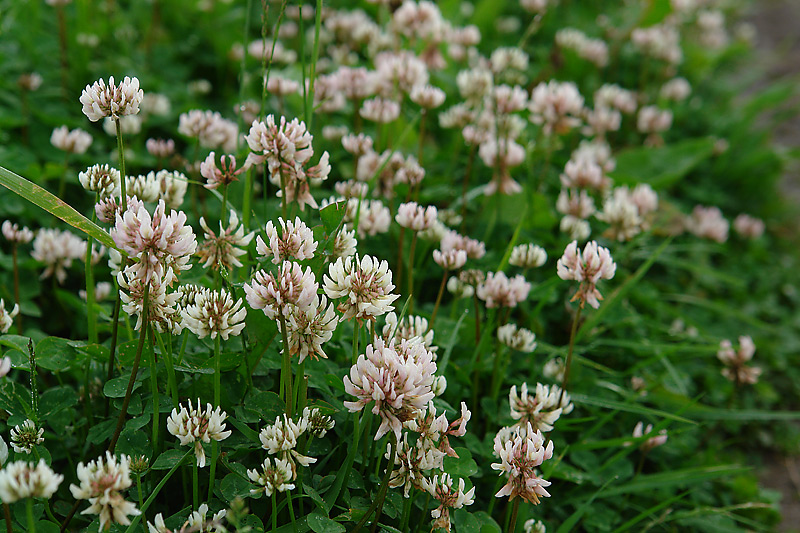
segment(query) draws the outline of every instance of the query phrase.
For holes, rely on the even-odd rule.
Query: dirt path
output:
[[[756,46],[758,62],[766,71],[765,84],[778,79],[800,74],[800,0],[755,0],[747,18],[757,29]],[[776,454],[763,457],[764,466],[760,475],[762,486],[778,491],[782,494],[781,505],[783,520],[776,530],[783,532],[800,532],[800,457],[783,457]],[[796,116],[780,125],[773,133],[776,145],[787,148],[800,148],[800,117]],[[794,202],[800,206],[800,165],[796,164],[787,168],[780,185],[785,194]]]

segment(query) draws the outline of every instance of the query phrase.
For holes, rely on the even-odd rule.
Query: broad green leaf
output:
[[[700,163],[709,158],[713,154],[715,139],[710,137],[683,140],[666,146],[655,148],[647,147],[626,149],[616,155],[617,167],[610,175],[618,185],[634,185],[644,182],[656,189],[666,188],[678,182]]]
[[[160,454],[151,467],[154,470],[168,470],[179,464],[186,455],[186,449],[171,449]],[[191,460],[195,460],[193,456]]]
[[[254,487],[251,483],[234,473],[230,473],[224,477],[220,485],[220,490],[223,496],[229,503],[238,497],[244,498],[250,496],[250,489]]]
[[[65,202],[43,188],[5,168],[0,166],[0,184],[65,222],[76,229],[83,232],[109,248],[118,249],[112,238],[104,230],[82,215]]]
[[[126,394],[128,383],[130,379],[130,373],[113,378],[105,383],[103,390],[104,395],[109,398],[123,398]],[[141,386],[141,381],[136,380],[134,384],[132,391],[134,391]]]
[[[315,511],[308,515],[307,520],[309,527],[316,533],[342,533],[346,531],[345,527],[337,522]]]
[[[444,460],[445,471],[455,478],[467,478],[475,474],[479,471],[478,465],[474,460],[470,451],[466,448],[459,447],[454,449],[459,457],[445,457]]]
[[[62,371],[67,369],[76,362],[76,352],[69,340],[57,337],[46,337],[37,344],[35,349],[36,361],[36,365],[41,368],[52,371]]]

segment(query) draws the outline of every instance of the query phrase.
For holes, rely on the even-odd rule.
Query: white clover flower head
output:
[[[129,456],[122,455],[118,458],[107,451],[105,458],[101,457],[86,464],[79,463],[77,469],[77,475],[80,485],[70,484],[70,491],[75,499],[87,499],[91,505],[80,514],[94,514],[99,515],[101,531],[111,524],[130,525],[129,516],[136,516],[142,514],[134,503],[126,501],[122,493],[132,485],[129,468]]]
[[[284,219],[279,217],[280,234],[272,220],[268,221],[265,230],[268,241],[268,245],[259,235],[256,239],[256,251],[263,258],[271,258],[275,265],[287,260],[294,260],[301,261],[313,258],[319,243],[314,239],[313,231],[297,216],[294,221]]]
[[[533,89],[529,102],[530,120],[535,124],[541,125],[545,135],[557,134],[562,135],[577,127],[582,123],[580,118],[583,114],[584,100],[574,82],[561,82],[552,80],[548,82],[542,82]]]
[[[414,315],[404,316],[399,322],[397,315],[392,311],[386,315],[385,322],[382,332],[385,342],[390,344],[399,345],[402,340],[410,341],[415,338],[421,341],[428,350],[435,354],[439,348],[433,345],[434,335],[434,331],[429,327],[429,323],[427,319],[423,317]]]
[[[0,498],[7,505],[26,498],[51,498],[64,478],[63,475],[56,474],[46,463],[44,459],[40,459],[35,467],[27,461],[21,460],[6,464],[0,470]]]
[[[605,84],[598,89],[593,95],[594,103],[596,107],[610,108],[618,110],[623,113],[630,114],[636,110],[637,106],[637,98],[635,93],[614,84]]]
[[[755,345],[750,336],[740,336],[738,349],[734,350],[731,342],[726,339],[721,341],[719,350],[717,354],[718,359],[726,365],[721,374],[738,385],[743,384],[756,384],[762,372],[762,368],[748,366],[747,363],[751,361],[756,349]]]
[[[479,146],[478,154],[486,166],[494,169],[492,180],[484,189],[484,194],[488,196],[498,193],[510,195],[522,192],[522,186],[510,176],[509,169],[520,165],[525,160],[525,150],[522,146],[510,139],[502,138],[499,141],[495,138],[490,137]]]
[[[143,90],[139,89],[139,80],[135,77],[131,78],[126,76],[120,84],[116,85],[113,76],[109,78],[108,84],[102,79],[95,82],[92,86],[87,85],[81,94],[80,102],[83,106],[83,112],[92,122],[96,122],[102,118],[109,117],[116,119],[122,116],[138,114],[140,105],[144,96]]]
[[[416,86],[411,92],[410,99],[416,104],[425,109],[433,109],[441,106],[445,100],[445,95],[444,91],[431,85]]]
[[[463,250],[454,250],[456,249],[445,252],[438,250],[433,250],[433,258],[436,263],[446,271],[459,269],[465,265],[467,258],[467,253]]]
[[[559,226],[560,231],[576,241],[585,241],[591,235],[591,227],[588,221],[570,215],[566,215],[561,220]]]
[[[494,440],[494,453],[500,459],[500,463],[492,463],[492,468],[508,476],[506,484],[497,492],[496,497],[509,496],[509,500],[519,497],[528,503],[540,504],[540,497],[550,497],[546,489],[550,482],[540,478],[536,470],[544,461],[552,457],[553,449],[552,440],[545,445],[541,431],[534,432],[532,425],[528,424],[524,426],[517,425],[512,428],[504,428],[500,430]]]
[[[473,296],[475,290],[473,286],[460,280],[457,276],[451,276],[447,282],[447,289],[454,297],[459,299],[470,298]]]
[[[524,533],[546,533],[546,527],[544,523],[540,520],[533,519],[529,519],[523,524]]]
[[[263,493],[267,496],[271,496],[276,492],[283,492],[294,489],[295,485],[291,482],[293,479],[293,469],[290,461],[279,458],[274,458],[274,463],[270,458],[266,458],[263,463],[260,471],[256,469],[248,470],[247,473],[249,479],[258,487],[250,490],[251,495],[257,496]]]
[[[641,52],[654,58],[663,60],[673,65],[679,64],[683,58],[683,54],[680,44],[680,35],[676,28],[669,24],[665,23],[653,25],[645,28],[635,28],[631,33],[631,43]]]
[[[200,146],[213,150],[220,149],[227,153],[235,152],[239,134],[238,125],[234,122],[223,118],[220,113],[196,109],[180,114],[178,132],[186,137],[198,139]]]
[[[125,135],[136,135],[141,132],[143,119],[141,115],[127,115],[119,118],[120,132]],[[102,124],[103,129],[109,136],[114,137],[116,136],[116,124],[113,118],[109,117],[105,117]]]
[[[209,402],[204,410],[200,406],[199,398],[195,408],[190,399],[188,409],[180,404],[180,411],[174,408],[167,420],[167,428],[170,433],[178,438],[182,446],[193,446],[198,466],[202,469],[205,465],[205,452],[201,443],[210,443],[212,439],[218,441],[224,440],[231,434],[231,430],[225,431],[227,414],[218,407],[212,410],[212,406]]]
[[[45,263],[46,267],[40,278],[44,279],[54,275],[60,285],[66,280],[66,268],[71,267],[73,259],[81,259],[85,250],[84,241],[70,232],[56,229],[42,228],[37,233],[33,243],[32,257],[38,261]]]
[[[603,191],[610,186],[610,179],[605,176],[605,170],[601,164],[595,157],[594,153],[589,153],[585,151],[578,151],[574,152],[570,160],[566,163],[564,172],[560,176],[561,185],[565,189],[587,189]]]
[[[244,319],[246,314],[246,309],[242,307],[242,299],[235,301],[224,288],[217,291],[206,289],[197,294],[192,304],[180,309],[184,326],[201,338],[209,336],[213,339],[219,336],[224,340],[228,340],[231,335],[236,336],[240,334],[245,325]]]
[[[765,230],[765,224],[762,220],[743,213],[737,216],[733,224],[735,230],[741,237],[754,240],[760,238],[763,234]]]
[[[117,281],[120,287],[120,296],[123,311],[129,315],[137,315],[136,330],[140,330],[144,321],[144,298],[145,290],[148,290],[147,320],[159,332],[169,331],[174,334],[179,334],[182,330],[182,321],[180,315],[175,307],[175,303],[179,296],[178,292],[167,294],[167,288],[176,278],[170,266],[162,275],[155,274],[151,276],[149,281],[144,281],[133,267],[129,266],[117,274]],[[110,259],[109,264],[113,263]]]
[[[559,382],[563,381],[565,366],[563,359],[559,357],[548,360],[545,364],[542,372],[545,377],[551,380]]]
[[[238,258],[247,252],[242,248],[248,246],[254,236],[254,232],[244,233],[244,226],[240,224],[235,211],[231,209],[227,227],[224,227],[221,220],[219,226],[219,234],[212,231],[201,216],[200,224],[204,231],[204,240],[197,250],[197,254],[202,262],[204,267],[216,270],[223,269],[229,270],[236,266],[243,266]]]
[[[432,529],[443,528],[450,533],[451,526],[449,513],[451,509],[459,509],[474,503],[474,498],[475,486],[465,492],[465,482],[463,478],[459,479],[457,487],[453,487],[453,481],[451,475],[442,472],[441,476],[435,475],[432,480],[428,478],[422,478],[421,483],[422,488],[439,501],[440,505],[431,511],[431,517],[433,518]]]
[[[515,350],[525,353],[530,353],[534,351],[537,345],[535,341],[535,334],[529,330],[524,328],[518,328],[515,324],[509,323],[497,329],[497,336],[501,343]]]
[[[34,233],[29,228],[25,227],[20,229],[19,225],[8,220],[5,220],[2,225],[2,234],[6,240],[16,245],[19,244],[25,244],[31,242],[34,237]]]
[[[360,321],[365,320],[371,320],[394,309],[392,303],[400,296],[391,293],[395,287],[392,283],[392,275],[387,261],[381,261],[372,256],[357,256],[340,258],[329,266],[328,272],[323,279],[323,285],[325,293],[331,300],[340,300],[337,308],[343,315],[344,320],[355,318]]]
[[[596,215],[598,219],[608,223],[609,227],[605,234],[610,238],[622,242],[630,240],[641,232],[645,223],[640,214],[639,209],[627,187],[618,187],[604,200],[602,212]]]
[[[454,250],[464,250],[469,259],[480,259],[485,255],[486,251],[485,245],[483,242],[464,236],[453,230],[448,230],[443,236],[440,243],[440,250],[444,253]]]
[[[323,438],[328,431],[332,430],[335,425],[335,423],[332,417],[324,414],[322,412],[319,408],[312,408],[306,407],[303,411],[303,417],[307,422],[308,426],[307,431],[316,438]]]
[[[52,145],[57,149],[71,153],[80,154],[84,154],[92,143],[92,136],[87,132],[78,128],[71,131],[64,125],[53,130],[50,140]]]
[[[660,97],[664,99],[679,102],[688,98],[691,93],[691,86],[685,78],[680,77],[676,77],[665,83],[661,88],[659,92]]]
[[[134,197],[128,200],[128,209],[116,217],[115,226],[109,233],[119,248],[128,254],[131,259],[137,261],[133,267],[133,272],[147,283],[154,274],[158,275],[170,268],[174,271],[186,270],[190,268],[189,261],[191,255],[195,252],[197,244],[192,228],[187,222],[185,213],[173,210],[167,215],[165,202],[160,199],[152,216],[143,202]]]
[[[673,115],[670,110],[663,110],[655,106],[645,106],[640,109],[637,118],[637,129],[643,133],[660,133],[669,129],[672,125]]]
[[[395,120],[399,117],[400,111],[400,105],[396,102],[387,98],[377,97],[363,101],[359,114],[365,119],[374,122],[385,124]]]
[[[10,312],[6,309],[3,299],[0,299],[0,333],[4,334],[7,333],[13,324],[13,320],[19,312],[19,305],[15,303]],[[0,377],[5,376],[8,372],[8,368],[10,368],[10,359],[6,358],[0,360]]]
[[[355,230],[348,230],[343,228],[337,233],[335,238],[332,252],[332,256],[334,259],[350,257],[356,255],[358,242],[355,236]]]
[[[313,360],[320,358],[327,358],[322,346],[331,339],[333,332],[338,324],[338,317],[335,312],[333,303],[329,305],[325,295],[315,295],[310,304],[304,307],[292,306],[286,323],[288,331],[288,346],[290,355],[298,355],[300,364],[309,356]]]
[[[11,360],[7,355],[0,360],[0,378],[4,377],[8,374],[12,367],[11,364]],[[7,446],[0,436],[0,468],[7,458],[8,450]],[[0,310],[4,310],[3,304],[0,298]]]
[[[697,205],[690,216],[686,218],[684,225],[689,232],[698,237],[713,240],[719,243],[723,243],[727,241],[729,229],[729,222],[725,219],[718,207],[709,207]]]
[[[96,164],[79,173],[79,180],[84,189],[89,192],[93,192],[97,194],[101,200],[111,197],[118,197],[120,194],[120,187],[121,181],[120,172],[107,164]]]
[[[519,395],[515,384],[510,390],[509,395],[510,412],[513,419],[518,420],[517,425],[530,424],[534,429],[544,432],[552,431],[554,423],[559,419],[562,414],[569,414],[574,408],[567,393],[562,391],[557,385],[547,386],[537,382],[535,395],[529,395],[527,384],[523,382]]]
[[[35,72],[31,72],[20,75],[17,81],[18,86],[22,89],[26,91],[35,91],[39,89],[44,81],[41,75]]]
[[[395,219],[400,226],[417,231],[422,231],[431,227],[437,219],[437,208],[433,206],[422,207],[415,202],[408,202],[400,205],[397,212]]]
[[[656,434],[648,438],[642,442],[639,447],[643,453],[647,453],[654,448],[662,445],[667,441],[668,437],[666,429],[663,429]],[[648,424],[645,428],[643,422],[639,421],[636,425],[633,431],[632,436],[635,438],[640,438],[651,435],[653,431],[653,424]],[[624,444],[628,447],[631,443],[629,442]]]
[[[531,284],[525,280],[523,276],[519,275],[509,279],[503,271],[488,273],[485,280],[478,285],[476,291],[477,297],[486,303],[487,308],[507,307],[511,308],[515,307],[521,302],[526,300],[531,289]]]
[[[269,93],[277,96],[284,97],[293,94],[295,94],[299,91],[300,85],[297,81],[278,76],[273,75],[268,80],[266,88]]]
[[[146,149],[150,155],[160,159],[171,157],[175,152],[175,142],[171,139],[162,139],[148,138],[146,142]]]
[[[570,301],[580,300],[581,307],[587,301],[593,308],[597,309],[602,296],[595,286],[601,279],[613,279],[616,269],[616,265],[613,261],[608,249],[597,245],[596,241],[592,241],[586,244],[583,251],[578,250],[577,241],[572,241],[565,250],[564,255],[557,261],[557,275],[564,280],[572,280],[580,282],[580,287]]]
[[[43,434],[44,428],[37,428],[36,424],[31,419],[26,419],[23,423],[12,428],[10,435],[10,440],[13,450],[17,453],[21,453],[30,454],[33,450],[34,446],[38,445],[44,442]]]
[[[202,176],[207,181],[204,187],[208,189],[217,189],[220,185],[224,187],[237,180],[237,176],[243,172],[244,168],[236,168],[236,160],[234,155],[222,155],[220,158],[220,165],[217,167],[215,152],[211,151],[207,157],[200,165],[200,172]]]
[[[227,531],[222,522],[228,512],[223,509],[214,514],[209,520],[207,516],[209,509],[208,504],[204,503],[199,506],[198,510],[192,512],[189,517],[185,527],[187,531],[195,531],[199,533],[224,533]]]
[[[294,307],[305,309],[317,303],[316,299],[318,284],[310,267],[306,267],[305,271],[297,262],[284,261],[275,274],[261,269],[255,273],[251,282],[244,285],[247,302],[254,309],[261,309],[270,319],[276,319],[280,315],[287,317],[292,313]]]
[[[371,412],[379,415],[382,421],[374,439],[378,440],[389,431],[393,431],[396,439],[400,441],[403,423],[416,417],[419,410],[423,409],[434,396],[431,387],[436,369],[432,353],[419,342],[402,341],[396,348],[387,344],[380,337],[367,347],[365,354],[359,355],[357,362],[351,367],[350,375],[344,377],[345,390],[349,394],[356,397],[356,401],[345,401],[344,405],[352,412],[360,411],[371,402],[375,402]]]
[[[373,141],[371,137],[362,133],[356,134],[349,134],[342,137],[341,141],[344,148],[347,152],[357,157],[362,156],[372,151]]]
[[[543,248],[537,245],[528,243],[515,246],[512,250],[509,260],[509,264],[523,268],[537,268],[543,265],[547,260],[547,253]]]
[[[298,438],[309,429],[309,421],[306,417],[302,417],[296,421],[285,415],[276,417],[275,423],[264,427],[258,435],[263,447],[269,453],[275,455],[288,462],[292,470],[292,481],[297,476],[295,462],[307,467],[318,459],[308,456],[302,455],[297,449]]]

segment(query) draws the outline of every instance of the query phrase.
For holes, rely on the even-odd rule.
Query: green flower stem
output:
[[[578,324],[579,324],[584,302],[581,300],[578,310],[572,324],[568,349],[568,353],[565,367],[564,376],[561,387],[561,391],[559,397],[559,405],[567,388],[570,375],[570,370],[574,348],[574,344],[578,329]]]
[[[389,444],[391,449],[390,455],[385,474],[383,479],[377,496],[368,510],[354,529],[352,533],[357,533],[364,526],[371,515],[375,512],[375,518],[373,522],[373,531],[380,520],[383,505],[388,489],[389,481],[395,460],[397,449],[397,440],[395,434],[390,432]]]
[[[516,524],[520,501],[520,498],[515,498],[512,506],[509,525],[507,529],[508,533],[513,533],[516,529]]]
[[[199,507],[199,478],[197,458],[195,457],[192,462],[192,488],[193,506],[193,510],[197,510]]]
[[[252,167],[246,171],[245,175],[242,208],[242,223],[246,231],[249,231],[251,212],[251,204],[253,193],[253,170]]]
[[[155,337],[165,363],[167,369],[168,379],[168,386],[173,403],[173,407],[177,409],[179,405],[179,399],[176,376],[172,359],[172,351],[167,349],[160,334],[155,331]]]
[[[291,490],[286,490],[287,505],[289,512],[290,518],[294,531],[297,531],[297,527],[295,515],[293,507],[292,497],[291,494]]]
[[[467,197],[468,188],[471,175],[477,150],[477,145],[473,145],[470,150],[466,168],[463,181],[462,182],[461,209],[461,225],[460,230],[464,234],[466,221]]]
[[[277,530],[277,497],[276,492],[278,491],[273,491],[271,498],[272,506],[271,520],[272,522],[272,530],[273,532]]]
[[[409,299],[408,305],[409,307],[408,311],[410,315],[413,311],[413,305],[414,301],[413,294],[414,284],[413,286],[414,268],[414,259],[418,233],[415,231],[413,234],[409,253],[408,268],[408,286],[407,290]]]
[[[141,474],[136,473],[137,483],[138,499],[139,505],[139,509],[142,510],[144,506],[143,501],[143,494],[141,482]],[[142,511],[142,516],[144,516],[144,511]]]
[[[403,277],[404,249],[405,231],[405,227],[401,226],[400,229],[398,239],[397,264],[394,272],[396,276],[397,285],[399,286]]]
[[[7,503],[3,503],[3,508],[6,527],[6,533],[13,533],[11,521],[10,507]]]
[[[218,334],[214,340],[214,358],[215,362],[214,385],[214,398],[215,406],[219,408],[221,401],[221,360],[220,337]],[[212,440],[212,459],[210,467],[210,479],[208,501],[212,500],[215,482],[216,468],[219,450],[219,444],[216,440]]]
[[[20,304],[19,285],[19,273],[18,262],[17,245],[15,242],[12,246],[13,269],[14,293],[15,303]],[[22,326],[22,314],[21,312],[16,315],[16,326],[18,335],[22,335],[23,331]]]
[[[147,329],[149,330],[150,340],[148,350],[150,358],[150,364],[151,374],[150,378],[151,386],[151,391],[153,406],[152,443],[155,453],[158,454],[158,440],[160,416],[160,398],[157,381],[158,377],[158,372],[156,363],[154,346],[155,342],[152,328],[148,324]]]
[[[288,333],[285,319],[281,313],[280,318],[280,324],[282,339],[282,350],[283,354],[282,363],[282,372],[281,379],[284,383],[284,388],[286,407],[286,415],[291,418],[294,412],[293,403],[291,355],[289,352]]]
[[[350,447],[344,464],[337,474],[332,487],[325,495],[325,501],[328,506],[328,512],[335,505],[342,488],[352,469],[355,457],[357,455],[361,436],[360,419],[361,411],[354,413],[353,440],[353,445]]]
[[[444,269],[443,275],[439,289],[434,308],[431,318],[429,322],[428,331],[432,330],[440,305],[441,301],[447,280],[448,270]]]
[[[294,384],[294,389],[293,398],[297,408],[296,413],[301,414],[305,406],[305,395],[302,394],[302,388],[307,379],[304,372],[305,360],[298,365],[298,374]]]
[[[230,187],[226,183],[223,187],[222,200],[221,207],[220,222],[224,222],[228,211],[227,208],[227,204],[228,188]]]
[[[110,444],[108,450],[113,453],[120,434],[123,428],[134,384],[141,360],[141,356],[149,324],[148,321],[147,311],[149,303],[149,292],[150,286],[146,283],[143,297],[142,316],[142,323],[139,340],[133,366],[120,413],[118,419],[116,428]]]
[[[124,149],[119,117],[114,118],[117,141],[121,181],[120,185],[121,187],[121,202],[123,211],[127,209],[126,175],[124,153]]]
[[[193,452],[193,448],[190,448],[180,461],[177,462],[167,473],[156,486],[140,510],[141,514],[136,516],[132,522],[125,531],[125,533],[131,533],[136,530],[146,511],[158,495],[163,487],[175,472]],[[194,462],[196,469],[196,458]]]
[[[430,501],[431,495],[426,490],[426,496],[425,503],[423,507],[423,511],[420,519],[415,530],[415,533],[419,533],[420,530],[423,523],[425,523]]]
[[[358,352],[358,345],[360,329],[360,325],[357,320],[353,324],[354,332],[352,346],[352,364],[355,365],[357,361],[359,353]]]
[[[95,309],[95,292],[92,259],[92,251],[94,240],[90,235],[87,239],[87,244],[85,258],[85,278],[86,290],[88,341],[89,345],[98,343],[97,324]],[[96,222],[96,213],[94,209],[92,211],[92,222]],[[95,202],[99,201],[99,195],[95,194]]]
[[[417,493],[416,489],[412,487],[410,496],[405,498],[404,499],[400,531],[407,531],[410,529],[408,527],[410,519],[413,502],[416,497]]]
[[[26,511],[28,527],[28,531],[31,533],[36,533],[36,524],[34,519],[33,510],[33,506],[34,502],[32,497],[28,497],[26,500]]]

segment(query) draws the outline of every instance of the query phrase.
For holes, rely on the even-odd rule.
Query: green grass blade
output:
[[[592,331],[606,313],[622,300],[626,293],[634,287],[656,261],[660,255],[672,241],[671,237],[663,242],[651,255],[647,261],[639,267],[639,269],[620,286],[615,290],[611,294],[601,305],[599,309],[592,313],[586,321],[581,327],[576,337],[576,342],[581,340],[586,332]]]
[[[686,423],[697,424],[692,420],[666,411],[650,408],[637,404],[628,403],[585,395],[578,393],[570,393],[570,396],[574,403],[582,404],[634,413],[651,416],[670,419]]]
[[[0,166],[0,184],[25,199],[57,217],[76,229],[95,239],[102,244],[109,248],[118,249],[113,240],[108,233],[85,217],[65,202],[43,188],[5,168]]]
[[[662,502],[643,511],[617,528],[611,533],[620,533],[628,530],[633,526],[648,517],[688,495],[692,491],[686,491]]]
[[[749,466],[735,465],[721,465],[708,467],[695,467],[662,473],[642,475],[635,479],[622,485],[616,486],[604,491],[601,497],[605,498],[628,493],[641,493],[645,491],[679,485],[689,485],[717,478],[741,474],[750,470]]]
[[[609,484],[615,479],[611,478],[598,489],[595,493],[573,512],[561,525],[557,530],[556,533],[566,533],[572,530],[579,521],[583,515],[589,508],[597,496],[604,492]]]
[[[516,244],[524,222],[526,221],[526,216],[528,208],[527,203],[520,214],[520,218],[512,237],[508,244],[505,252],[500,263],[495,271],[499,272],[503,271],[507,264],[513,249]]]

